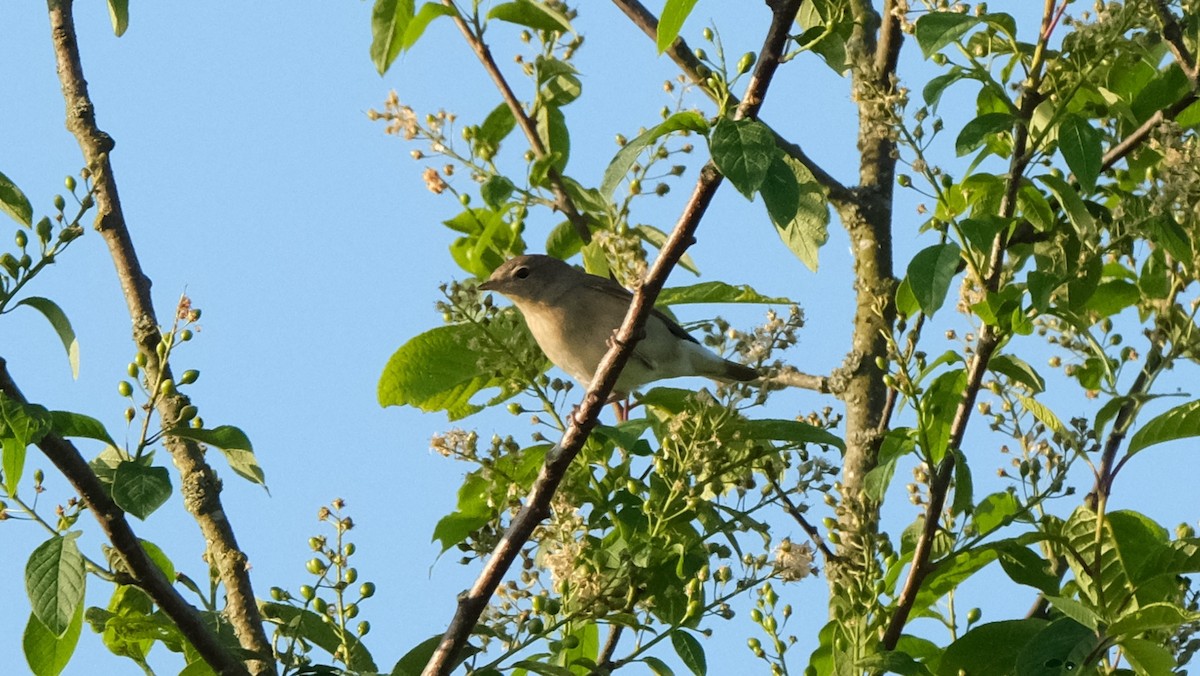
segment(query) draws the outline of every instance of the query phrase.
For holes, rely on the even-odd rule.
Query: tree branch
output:
[[[802,372],[792,366],[785,366],[776,374],[763,380],[763,387],[774,390],[779,390],[789,387],[812,390],[824,394],[833,393],[834,387],[830,377],[814,375]]]
[[[558,444],[548,452],[546,460],[526,499],[525,505],[513,519],[471,589],[460,596],[457,610],[438,647],[423,671],[423,676],[445,676],[455,667],[456,660],[493,593],[535,528],[549,513],[550,501],[571,463],[585,442],[634,347],[644,331],[643,327],[670,272],[694,240],[694,232],[723,179],[711,160],[703,167],[692,195],[644,281],[635,293],[628,312],[610,348],[599,365],[583,402],[570,418],[570,424]],[[736,118],[755,117],[776,69],[788,36],[787,31],[802,0],[788,0],[777,5],[743,104],[737,109]]]
[[[547,157],[547,151],[537,131],[536,125],[527,114],[494,59],[488,47],[466,22],[457,10],[452,15],[454,22],[499,90],[502,97],[528,141],[532,150],[539,160]],[[556,168],[550,167],[546,174],[556,198],[554,208],[563,213],[572,224],[580,238],[585,244],[591,241],[588,218],[578,210],[569,194],[565,190],[561,174]],[[442,4],[451,8],[456,8],[452,0],[442,0]]]
[[[74,445],[52,431],[35,444],[69,481],[84,501],[126,566],[132,579],[121,582],[134,584],[146,592],[175,624],[183,635],[218,674],[242,676],[248,673],[244,665],[228,651],[206,624],[196,609],[184,600],[141,546],[141,542],[125,517],[125,512],[113,502],[106,488]],[[0,391],[7,397],[23,404],[28,403],[8,371],[6,360],[0,356]]]
[[[74,24],[71,0],[48,0],[53,47],[66,107],[66,125],[77,140],[93,176],[98,213],[96,227],[107,244],[133,321],[134,340],[148,360],[144,370],[150,383],[171,378],[169,367],[159,359],[156,349],[162,338],[150,295],[150,281],[141,268],[123,213],[109,156],[115,142],[96,125],[94,106],[87,91]],[[250,581],[247,556],[240,550],[219,498],[220,480],[204,458],[204,452],[196,442],[167,436],[165,444],[179,472],[185,505],[196,520],[207,543],[207,562],[217,570],[226,589],[227,606],[225,612],[244,650],[258,656],[247,660],[247,667],[254,674],[275,674],[275,666]],[[159,397],[157,409],[164,426],[177,422],[188,399],[181,395]]]
[[[768,123],[764,121],[774,134],[776,145],[802,164],[813,174],[814,180],[826,190],[829,198],[836,205],[851,202],[854,198],[852,192],[807,155],[799,145],[783,137]],[[715,94],[704,83],[705,79],[700,70],[702,65],[682,37],[677,37],[664,53],[709,97],[716,101]],[[614,4],[640,29],[653,41],[657,40],[658,19],[638,0],[613,0]],[[730,93],[729,102],[735,106],[740,105],[740,101]]]
[[[909,572],[882,640],[885,650],[895,649],[924,580],[937,567],[930,562],[934,539],[940,527],[942,514],[954,474],[955,450],[961,448],[979,390],[991,358],[1003,339],[1003,334],[994,326],[983,323],[972,361],[967,368],[967,383],[952,420],[944,457],[935,469],[930,482],[930,498],[925,510],[922,533],[915,546]],[[1055,16],[1055,0],[1045,0],[1041,33],[1032,60],[1027,87],[1022,91],[1018,117],[1013,130],[1013,149],[1008,172],[1006,190],[1000,204],[999,215],[1003,218],[1011,218],[1015,212],[1018,190],[1032,153],[1028,148],[1030,122],[1042,97],[1040,90],[1045,54]],[[993,240],[986,277],[982,282],[985,289],[992,293],[998,289],[1003,269],[1007,242],[1002,231]]]
[[[1194,57],[1185,43],[1182,29],[1165,0],[1153,0],[1152,5],[1155,13],[1162,27],[1162,35],[1188,79],[1193,91],[1200,90],[1200,78],[1198,78],[1197,65]]]
[[[813,526],[790,499],[787,494],[773,476],[768,478],[777,496],[784,506],[785,510],[801,527],[815,544],[823,556],[827,564],[838,560],[837,554],[830,549],[820,534],[819,530]]]

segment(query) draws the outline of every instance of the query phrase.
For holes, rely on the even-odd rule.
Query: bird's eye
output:
[[[515,270],[514,276],[519,279],[524,279],[528,277],[530,270],[526,267],[520,267]]]

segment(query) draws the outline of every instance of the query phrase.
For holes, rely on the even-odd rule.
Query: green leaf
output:
[[[694,111],[685,111],[673,114],[661,123],[632,139],[616,154],[604,173],[599,189],[604,199],[610,199],[619,183],[624,179],[642,151],[659,138],[667,134],[686,131],[706,134],[709,128],[707,120],[699,113]]]
[[[1014,672],[1023,676],[1064,676],[1081,672],[1088,665],[1083,662],[1096,646],[1099,641],[1093,631],[1070,618],[1061,618],[1054,621],[1030,639],[1018,655]]]
[[[547,157],[551,158],[550,163],[559,173],[564,170],[570,155],[570,137],[564,114],[559,108],[546,106],[538,110],[536,117],[537,132],[547,151]]]
[[[1079,601],[1071,598],[1054,595],[1046,595],[1045,598],[1061,613],[1075,622],[1092,630],[1097,630],[1104,620],[1094,611]]]
[[[101,441],[111,446],[117,446],[102,423],[96,419],[86,415],[67,411],[50,411],[52,430],[60,436],[68,438],[86,438]]]
[[[554,228],[547,237],[545,250],[547,255],[564,260],[568,259],[581,251],[583,244],[575,227],[570,221],[563,221]]]
[[[383,76],[402,50],[404,35],[415,14],[414,0],[376,0],[373,8],[371,24],[372,36],[372,43],[370,47],[370,57],[380,75]]]
[[[955,456],[954,469],[954,494],[951,508],[952,514],[957,515],[969,512],[973,506],[973,481],[966,457],[960,450],[952,450]]]
[[[1141,293],[1136,284],[1125,280],[1115,279],[1100,283],[1084,304],[1084,308],[1102,318],[1112,316],[1141,300]]]
[[[1058,144],[1066,163],[1085,192],[1093,191],[1101,171],[1103,151],[1101,136],[1088,121],[1076,114],[1068,113],[1062,117],[1058,130]]]
[[[671,633],[672,645],[683,663],[688,667],[695,676],[705,676],[707,672],[706,658],[703,648],[697,639],[689,633],[683,630],[677,630]]]
[[[221,450],[233,471],[245,479],[265,487],[265,475],[254,454],[250,440],[241,429],[230,425],[222,425],[212,429],[194,428],[182,425],[168,429],[167,434],[190,439],[216,447]]]
[[[666,244],[668,240],[668,234],[652,226],[643,224],[634,227],[634,229],[642,240],[647,242],[661,250]],[[695,263],[690,254],[684,253],[679,260],[679,266],[699,276],[699,271]]]
[[[961,250],[957,244],[951,242],[931,246],[917,253],[909,264],[907,277],[913,294],[923,312],[931,316],[943,305],[952,280],[957,273],[957,269],[961,256]]]
[[[897,312],[905,317],[912,317],[921,309],[912,290],[912,284],[906,276],[897,287],[895,300]]]
[[[83,615],[82,602],[77,608],[66,630],[61,636],[56,635],[44,626],[32,613],[27,623],[22,639],[23,651],[33,674],[37,676],[56,676],[64,670],[75,650],[81,632]]]
[[[784,297],[763,295],[748,285],[734,285],[714,281],[685,286],[664,288],[658,297],[656,304],[666,306],[686,304],[710,303],[790,304],[794,302]]]
[[[993,548],[987,545],[961,551],[938,562],[936,568],[925,580],[914,602],[914,610],[923,610],[931,607],[939,600],[956,589],[967,579],[997,559],[999,553]]]
[[[476,147],[485,146],[490,149],[490,155],[494,155],[496,149],[504,138],[515,128],[515,118],[511,109],[507,103],[501,103],[494,108],[483,121],[472,140]]]
[[[512,194],[515,188],[512,182],[507,177],[499,175],[495,175],[488,178],[480,187],[480,194],[485,203],[493,210],[500,210],[503,204]]]
[[[844,441],[827,430],[797,420],[775,419],[755,419],[746,421],[742,427],[746,436],[756,439],[762,439],[795,443],[810,443],[826,445],[845,450]]]
[[[532,660],[521,660],[513,664],[513,667],[527,671],[542,676],[575,676],[575,672],[568,668],[560,666]]]
[[[685,21],[692,11],[698,0],[667,0],[658,23],[656,42],[658,53],[662,54],[674,41],[680,32]]]
[[[1111,637],[1124,636],[1133,637],[1144,632],[1159,630],[1165,630],[1173,634],[1181,625],[1200,619],[1200,615],[1189,612],[1173,603],[1157,602],[1133,609],[1121,616],[1108,626],[1107,632]]]
[[[1142,426],[1131,438],[1127,453],[1131,456],[1151,446],[1171,440],[1200,436],[1200,399],[1181,405],[1157,416]]]
[[[16,495],[18,485],[23,473],[28,445],[39,442],[50,428],[51,422],[49,412],[39,405],[23,404],[0,394],[0,435],[3,458],[0,467],[3,471],[5,491],[10,495]]]
[[[996,542],[1001,566],[1010,579],[1019,584],[1028,585],[1048,595],[1058,595],[1060,582],[1058,576],[1054,575],[1048,562],[1036,553],[1023,544],[1011,541]]]
[[[75,541],[82,532],[72,531],[63,536],[54,536],[36,548],[30,556],[25,569],[25,584],[35,617],[54,636],[63,637],[69,629],[83,601],[86,585],[84,559]]]
[[[442,640],[442,634],[436,634],[411,649],[396,663],[390,672],[391,676],[419,676],[425,666],[433,655]]]
[[[927,106],[936,107],[944,91],[952,84],[964,78],[964,72],[957,66],[952,68],[947,72],[932,78],[926,83],[922,91],[922,96]]]
[[[1047,427],[1052,433],[1060,435],[1064,437],[1069,437],[1070,435],[1066,427],[1056,415],[1050,409],[1034,399],[1016,392],[1012,393],[1022,406]]]
[[[1154,640],[1128,638],[1119,642],[1124,655],[1137,670],[1139,674],[1164,674],[1175,673],[1175,669],[1178,665],[1170,649],[1162,645],[1160,641]]]
[[[752,199],[765,180],[771,165],[778,154],[773,134],[765,124],[753,119],[730,120],[722,117],[716,124],[710,137],[710,148],[713,162],[721,173],[748,199]]]
[[[829,208],[825,193],[808,169],[798,160],[782,152],[777,152],[759,189],[771,220],[784,243],[809,269],[816,272],[818,264],[818,250],[828,239]]]
[[[426,2],[412,18],[407,25],[401,37],[400,44],[401,51],[408,51],[417,43],[431,22],[442,16],[453,16],[458,13],[454,7],[435,2]]]
[[[1178,261],[1192,261],[1193,248],[1191,239],[1187,231],[1170,217],[1150,218],[1145,225],[1149,239],[1155,244],[1161,247],[1174,258]]]
[[[4,174],[0,172],[0,210],[2,210],[19,223],[27,227],[32,227],[32,206],[25,194]]]
[[[482,406],[470,404],[470,397],[484,389],[502,384],[499,379],[491,375],[479,373],[477,356],[471,346],[474,341],[484,340],[481,329],[470,324],[439,327],[416,336],[394,353],[385,367],[378,386],[378,399],[381,406],[406,405],[413,406],[425,411],[446,411],[451,420],[461,419],[478,411]]]
[[[986,144],[988,136],[1012,130],[1013,116],[1009,113],[987,113],[978,116],[965,124],[956,139],[955,145],[957,156],[961,157],[972,152]]]
[[[278,624],[280,633],[312,642],[330,654],[334,654],[342,644],[342,640],[332,624],[316,613],[282,604],[270,602],[260,603],[260,609],[265,619]],[[356,672],[377,672],[378,670],[368,650],[358,639],[351,635],[345,635],[347,651],[339,653],[345,660],[345,665],[348,670]]]
[[[471,533],[487,524],[492,518],[491,513],[476,513],[456,511],[441,518],[436,525],[432,537],[432,541],[441,543],[443,553],[458,544],[466,540]]]
[[[16,495],[18,486],[23,473],[27,451],[27,445],[12,437],[3,437],[2,442],[0,468],[3,472],[4,486],[5,492],[9,495]]]
[[[927,59],[942,49],[960,38],[980,22],[974,15],[952,12],[932,12],[922,16],[917,19],[914,31],[915,36],[923,54]]]
[[[525,26],[532,29],[550,32],[556,31],[565,33],[574,31],[568,19],[560,12],[541,2],[536,2],[532,0],[516,0],[495,6],[488,12],[488,18]]]
[[[934,463],[940,462],[945,455],[949,441],[951,422],[966,385],[966,373],[964,368],[957,368],[941,374],[933,381],[919,403],[919,429],[921,436],[921,444],[927,455]]]
[[[123,461],[117,468],[113,479],[112,496],[117,505],[127,512],[142,520],[151,514],[171,496],[172,489],[169,472],[165,467],[147,467],[139,461]]]
[[[641,658],[650,670],[653,676],[675,676],[673,670],[661,659],[651,656],[646,656]]]
[[[976,529],[980,535],[989,533],[1011,521],[1014,516],[1020,512],[1021,508],[1019,501],[1010,493],[1005,490],[988,495],[975,506],[973,513],[973,518]]]
[[[968,673],[972,676],[1013,676],[1019,651],[1048,624],[1045,620],[1036,619],[1009,620],[978,625],[949,645],[940,660],[938,674]]]
[[[66,315],[56,303],[47,298],[33,296],[21,299],[15,304],[28,306],[40,312],[50,323],[58,335],[61,342],[66,350],[73,377],[78,380],[79,370],[79,345],[72,327]]]
[[[108,0],[107,3],[110,19],[114,32],[115,36],[120,37],[126,32],[128,25],[129,18],[128,9],[128,0]]]
[[[1094,220],[1077,191],[1064,180],[1052,174],[1044,174],[1034,178],[1046,186],[1055,197],[1066,212],[1071,223],[1082,236],[1089,236],[1097,230]]]
[[[1012,381],[1024,385],[1035,395],[1045,390],[1045,380],[1026,361],[1009,354],[1001,354],[993,357],[988,364],[989,370],[1004,375]]]

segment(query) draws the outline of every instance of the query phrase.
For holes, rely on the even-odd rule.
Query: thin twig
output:
[[[814,375],[802,372],[791,366],[785,366],[776,374],[764,379],[763,386],[773,390],[788,387],[811,390],[819,393],[828,394],[834,392],[830,377]]]
[[[572,461],[584,444],[622,369],[629,358],[668,275],[693,241],[695,231],[723,178],[711,161],[702,168],[695,188],[676,225],[644,281],[635,293],[628,312],[610,348],[598,366],[592,383],[581,405],[570,418],[570,424],[558,444],[547,453],[546,461],[534,483],[523,507],[513,519],[471,589],[460,596],[457,610],[438,647],[423,671],[423,676],[444,676],[454,669],[456,660],[493,593],[536,527],[548,514],[551,499]],[[755,117],[778,64],[788,31],[802,0],[789,0],[776,9],[756,68],[748,86],[746,101],[736,111],[737,118]]]
[[[150,293],[150,281],[141,268],[121,207],[109,153],[115,147],[112,138],[98,128],[83,72],[70,0],[48,0],[53,47],[66,107],[66,126],[76,138],[92,173],[98,214],[96,226],[109,249],[134,326],[134,339],[140,351],[148,357],[145,372],[149,383],[171,378],[169,367],[158,358],[156,348],[162,340]],[[207,562],[217,569],[226,590],[226,613],[243,649],[252,655],[245,663],[253,674],[275,674],[275,666],[249,577],[248,558],[239,548],[219,498],[220,482],[198,443],[170,436],[165,443],[180,474],[184,503],[197,522],[207,544]],[[175,424],[188,401],[185,396],[159,396],[157,410],[164,425]]]
[[[816,182],[826,190],[830,201],[836,205],[848,204],[854,200],[852,192],[807,155],[799,145],[783,137],[768,123],[764,122],[774,133],[776,145],[802,164],[812,173]],[[705,85],[705,78],[701,73],[702,64],[689,47],[683,37],[677,37],[665,51],[691,81],[698,85],[703,92],[715,101],[717,95]],[[657,39],[658,19],[638,0],[613,0],[614,4],[640,29],[653,41]],[[729,94],[730,105],[737,106],[741,103],[735,96]]]
[[[547,150],[537,131],[536,124],[528,115],[498,66],[482,36],[470,27],[455,6],[453,0],[442,0],[442,4],[455,10],[452,14],[453,20],[500,92],[503,99],[513,115],[516,122],[526,137],[531,149],[538,159],[544,159],[547,155]],[[554,208],[563,213],[572,224],[581,240],[586,244],[591,241],[588,218],[578,210],[569,194],[566,192],[561,174],[556,168],[550,167],[547,171],[547,178],[555,195]]]
[[[55,433],[47,433],[36,445],[69,481],[84,501],[126,566],[136,585],[148,594],[217,673],[239,676],[249,674],[245,667],[219,640],[216,634],[209,629],[197,610],[183,599],[146,552],[125,516],[125,512],[113,502],[106,488],[74,445]],[[6,397],[24,404],[28,402],[8,372],[6,361],[0,356],[0,391]]]
[[[831,550],[820,535],[820,531],[810,523],[778,483],[774,477],[768,478],[777,496],[784,506],[785,510],[801,527],[816,545],[823,556],[827,564],[831,562],[837,562],[839,558],[836,553]]]

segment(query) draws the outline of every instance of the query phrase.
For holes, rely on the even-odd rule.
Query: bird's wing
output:
[[[622,300],[626,306],[632,302],[633,294],[616,282],[610,279],[588,274],[586,282],[593,289],[603,292],[608,295]],[[695,343],[699,342],[667,314],[654,307],[651,314],[662,320],[672,334],[682,339]]]

